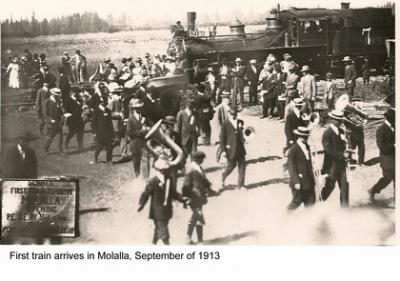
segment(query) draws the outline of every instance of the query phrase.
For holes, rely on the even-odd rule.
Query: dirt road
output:
[[[248,190],[236,190],[237,170],[227,179],[228,189],[218,196],[209,198],[209,202],[204,209],[207,224],[205,228],[205,244],[244,244],[248,245],[295,244],[330,245],[342,244],[361,245],[386,245],[394,243],[395,217],[394,209],[389,206],[393,203],[393,185],[384,190],[377,198],[377,203],[373,205],[367,201],[367,190],[380,178],[381,172],[377,158],[378,152],[375,142],[375,127],[366,130],[366,166],[358,168],[351,173],[350,194],[350,208],[345,210],[339,208],[339,192],[337,187],[327,202],[321,203],[310,209],[301,208],[289,215],[285,209],[291,198],[287,175],[282,167],[286,159],[282,157],[282,147],[285,142],[282,122],[275,120],[261,120],[256,116],[241,114],[245,124],[256,128],[256,137],[247,144],[247,160],[246,183]],[[80,211],[81,236],[73,240],[65,240],[64,243],[95,244],[131,244],[135,245],[150,244],[154,224],[148,218],[148,205],[140,214],[136,211],[139,196],[144,187],[144,181],[133,179],[132,163],[128,163],[111,166],[106,164],[90,165],[94,152],[90,147],[90,133],[85,136],[85,153],[76,153],[76,142],[74,138],[64,158],[55,154],[45,155],[43,147],[44,137],[40,136],[31,144],[38,154],[39,168],[40,175],[77,175],[81,178]],[[38,123],[34,111],[2,115],[2,135],[5,146],[13,141],[13,137],[28,129],[37,135]],[[174,207],[174,216],[170,223],[171,244],[184,244],[186,228],[190,214],[189,210],[176,203]],[[216,146],[199,146],[207,155],[204,167],[215,188],[219,190],[223,167],[215,161]],[[313,133],[318,145],[320,141],[319,136],[323,129],[319,128]]]

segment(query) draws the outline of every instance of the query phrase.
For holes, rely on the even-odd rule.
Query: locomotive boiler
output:
[[[290,53],[300,65],[309,64],[316,74],[323,74],[329,70],[338,76],[343,76],[343,68],[341,60],[344,56],[351,56],[354,60],[357,69],[359,69],[363,59],[368,58],[371,66],[379,74],[380,67],[387,57],[385,40],[394,38],[394,8],[372,8],[350,9],[350,3],[342,3],[340,9],[309,8],[293,8],[280,11],[279,6],[266,21],[265,29],[254,33],[245,32],[246,25],[237,20],[230,25],[230,34],[218,35],[215,25],[207,34],[197,31],[195,22],[196,18],[196,12],[187,12],[187,30],[176,30],[167,51],[170,56],[185,58],[191,66],[197,67],[196,72],[211,66],[217,66],[223,58],[232,61],[238,56],[246,61],[256,58],[258,62],[264,61],[269,53],[273,53],[277,58],[281,58],[284,53]]]

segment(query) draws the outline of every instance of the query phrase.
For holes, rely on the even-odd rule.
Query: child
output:
[[[326,77],[327,81],[325,90],[324,97],[326,101],[329,111],[334,109],[334,100],[337,93],[337,88],[335,84],[332,80],[332,76],[333,76],[331,72],[327,72],[329,73],[326,73]]]
[[[149,218],[153,220],[155,226],[152,244],[157,245],[158,240],[162,240],[165,245],[169,245],[169,238],[170,238],[168,226],[169,221],[172,217],[173,211],[172,201],[176,200],[185,204],[185,200],[182,197],[176,190],[169,175],[170,164],[165,160],[161,158],[155,161],[153,166],[156,171],[155,176],[150,179],[140,197],[138,212],[142,210],[151,196],[151,201]]]
[[[368,85],[369,84],[370,72],[370,68],[368,59],[365,59],[364,62],[361,67],[362,75],[363,79],[363,83],[364,85]]]
[[[207,202],[207,193],[216,193],[210,188],[211,182],[207,179],[206,175],[201,166],[204,160],[205,156],[204,152],[198,151],[192,154],[192,162],[188,171],[185,177],[183,185],[182,192],[184,196],[189,198],[189,205],[192,211],[192,215],[189,221],[187,233],[187,244],[193,244],[192,237],[191,239],[194,229],[196,228],[198,243],[203,243],[203,226],[205,225],[205,221],[202,208]]]

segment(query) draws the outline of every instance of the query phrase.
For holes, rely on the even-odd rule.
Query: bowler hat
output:
[[[104,62],[110,62],[111,60],[111,58],[110,57],[106,57],[104,60]]]
[[[121,63],[126,63],[127,62],[127,58],[123,57],[121,60]]]
[[[310,134],[310,129],[306,127],[302,126],[298,126],[300,127],[296,127],[298,128],[293,130],[293,131],[296,135],[303,136],[309,136]]]
[[[344,116],[343,112],[335,109],[328,113],[328,116],[333,119],[337,120],[341,120],[345,117]]]
[[[205,158],[206,156],[206,154],[202,151],[196,151],[192,153],[192,159],[195,160],[200,160]]]
[[[35,139],[32,134],[31,132],[25,132],[24,134],[20,135],[19,139],[25,142],[29,142]]]

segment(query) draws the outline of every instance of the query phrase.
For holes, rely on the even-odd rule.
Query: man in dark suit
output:
[[[301,117],[301,111],[300,111],[304,104],[303,100],[300,98],[295,98],[293,101],[294,106],[292,110],[287,114],[285,121],[285,132],[287,143],[286,141],[286,146],[284,149],[284,154],[296,140],[298,136],[294,134],[294,130],[298,128],[297,127],[301,126],[305,126],[304,122]]]
[[[127,135],[129,138],[129,144],[132,157],[135,176],[137,177],[141,174],[142,158],[143,151],[145,148],[145,141],[144,137],[148,131],[148,127],[145,126],[146,118],[142,114],[143,103],[137,98],[133,98],[130,102],[129,107],[130,105],[131,112],[130,116],[127,122]],[[141,176],[145,177],[148,175],[143,175]]]
[[[40,133],[43,134],[43,130],[45,126],[44,106],[45,101],[49,98],[49,84],[47,83],[43,83],[43,86],[37,92],[36,98],[36,102],[35,107],[38,114],[38,118],[40,119],[39,130]]]
[[[94,156],[94,161],[89,163],[99,163],[98,158],[101,151],[105,148],[106,150],[106,159],[107,163],[112,163],[112,149],[113,149],[112,145],[114,134],[111,110],[107,107],[108,103],[108,99],[102,98],[99,106],[94,110],[93,114],[92,127],[93,133],[95,136],[96,142],[96,146]]]
[[[186,202],[175,188],[169,175],[169,171],[170,167],[167,161],[160,158],[154,163],[153,167],[157,171],[154,177],[150,179],[140,197],[138,210],[139,212],[144,208],[149,198],[151,198],[149,218],[153,220],[155,227],[152,243],[156,246],[158,240],[162,240],[165,245],[169,245],[170,236],[168,226],[169,221],[172,217],[173,213],[173,199],[183,203]]]
[[[347,92],[350,98],[352,98],[354,94],[354,89],[356,85],[356,76],[357,78],[355,67],[353,63],[351,58],[349,56],[345,56],[343,60],[342,60],[345,64],[345,68],[344,72],[345,76],[344,78],[345,86],[347,90]]]
[[[83,113],[83,102],[79,94],[79,88],[73,88],[70,93],[70,96],[65,100],[64,105],[65,111],[66,123],[69,129],[68,135],[66,136],[65,143],[65,148],[67,148],[70,140],[76,133],[78,145],[78,150],[83,150],[83,145],[84,125],[82,113]]]
[[[326,200],[334,189],[336,182],[338,182],[340,193],[340,203],[342,207],[347,207],[349,204],[349,185],[347,180],[346,169],[347,162],[349,155],[346,149],[346,141],[345,132],[340,127],[341,124],[344,117],[343,112],[334,110],[328,114],[331,119],[331,125],[323,132],[322,142],[324,150],[324,157],[322,169],[322,174],[327,174],[325,186],[322,188],[321,193],[322,200]]]
[[[236,58],[235,61],[235,65],[232,69],[232,102],[235,107],[237,107],[238,106],[237,102],[238,96],[239,95],[239,108],[243,108],[244,96],[244,90],[245,82],[244,78],[246,69],[245,68],[245,67],[241,65],[242,61],[240,58]]]
[[[193,160],[187,173],[186,173],[182,189],[182,195],[190,199],[189,204],[192,211],[192,215],[189,221],[187,233],[187,244],[193,244],[192,237],[193,232],[196,227],[196,234],[197,232],[198,243],[203,243],[203,226],[205,225],[205,221],[202,208],[207,202],[207,194],[214,193],[216,192],[211,189],[211,182],[207,178],[205,173],[201,165],[206,157],[205,153],[201,151],[198,151],[193,154]]]
[[[301,126],[293,131],[298,136],[297,140],[290,149],[288,153],[288,167],[290,178],[290,187],[292,191],[293,198],[288,206],[288,210],[293,210],[298,208],[303,202],[305,207],[312,206],[315,202],[315,181],[313,171],[310,147],[307,141],[310,134],[310,129]]]
[[[187,160],[188,155],[192,155],[193,152],[197,151],[197,148],[199,132],[198,120],[196,114],[194,104],[194,99],[188,99],[186,108],[178,112],[177,117],[177,121],[175,125],[175,131],[178,132],[181,137],[181,142],[185,158]]]
[[[258,84],[259,72],[256,65],[257,61],[255,59],[251,59],[253,60],[250,60],[250,64],[247,68],[245,74],[245,79],[247,80],[249,87],[249,100],[250,104],[256,105],[258,103],[257,88]]]
[[[50,97],[45,101],[44,106],[44,113],[47,130],[47,139],[44,147],[47,154],[52,142],[55,136],[59,135],[58,147],[59,149],[59,154],[63,156],[63,137],[62,133],[63,123],[63,112],[61,107],[60,98],[60,89],[56,88],[52,88],[50,91]]]
[[[245,176],[246,164],[245,159],[246,151],[244,146],[243,127],[244,123],[243,120],[237,119],[237,113],[236,109],[231,107],[229,111],[230,115],[227,121],[222,125],[220,133],[220,148],[223,154],[225,154],[228,164],[225,170],[222,175],[222,188],[226,187],[225,186],[225,180],[238,164],[238,184],[239,188],[245,188]]]
[[[380,153],[380,165],[382,170],[383,176],[379,180],[372,188],[368,190],[370,200],[374,202],[374,196],[389,185],[392,180],[395,188],[395,109],[389,109],[385,114],[385,120],[383,124],[377,129],[376,133],[376,137],[377,145],[379,149]]]
[[[266,118],[272,118],[273,116],[273,112],[275,107],[276,91],[276,81],[277,83],[275,74],[273,72],[273,67],[268,65],[269,66],[264,67],[265,74],[260,82],[262,86],[260,94],[263,96],[263,105],[262,103],[263,113],[261,117],[260,116],[261,119]]]
[[[30,133],[27,133],[19,138],[19,143],[13,146],[7,151],[3,160],[2,171],[2,178],[25,179],[33,179],[38,177],[38,173],[36,156],[34,150],[29,147],[29,142],[33,140],[33,139]]]

